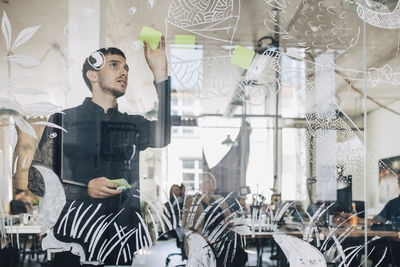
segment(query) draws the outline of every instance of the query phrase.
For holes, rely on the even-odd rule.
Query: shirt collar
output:
[[[102,111],[104,114],[104,109],[100,106],[94,102],[93,102],[91,97],[86,97],[83,103],[83,105],[90,109],[91,110],[98,111]],[[116,104],[116,106],[107,110],[107,113],[113,113],[117,111],[118,111],[118,104]]]

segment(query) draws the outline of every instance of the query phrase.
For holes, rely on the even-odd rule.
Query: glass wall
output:
[[[43,237],[41,247],[50,251],[51,259],[57,261],[57,252],[65,250],[79,256],[81,262],[127,265],[162,266],[171,252],[182,255],[170,262],[189,266],[259,266],[283,264],[294,266],[325,266],[329,264],[348,266],[386,266],[398,264],[400,215],[399,203],[400,144],[397,140],[400,130],[398,53],[400,49],[399,2],[394,0],[295,0],[212,0],[124,1],[88,0],[39,1],[3,0],[0,4],[1,17],[0,54],[0,183],[3,244],[13,240],[9,225],[36,226]],[[17,213],[28,213],[32,218],[26,221]],[[23,207],[15,211],[15,204]]]

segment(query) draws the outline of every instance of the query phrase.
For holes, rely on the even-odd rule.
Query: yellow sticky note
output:
[[[249,68],[255,53],[254,51],[238,45],[235,49],[232,56],[231,61],[232,64],[239,66],[243,68],[248,69]]]
[[[130,183],[129,185],[128,183],[125,179],[121,178],[122,179],[112,179],[114,180],[108,179],[108,180],[114,183],[119,187],[124,187],[124,189],[130,189],[131,187]]]
[[[178,45],[182,45],[189,46],[186,48],[194,48],[195,44],[196,37],[193,35],[177,35],[179,34],[175,35],[175,44]]]
[[[146,40],[150,44],[150,48],[153,50],[156,50],[161,39],[162,33],[150,27],[144,26],[141,31],[139,38],[139,40],[144,47],[144,42],[142,41]]]

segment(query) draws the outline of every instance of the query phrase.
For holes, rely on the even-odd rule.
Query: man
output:
[[[170,88],[165,51],[165,39],[163,35],[157,50],[151,50],[148,42],[144,41],[144,52],[147,63],[154,76],[154,82],[159,100],[159,111],[157,121],[150,121],[141,116],[118,112],[117,99],[125,94],[128,82],[128,67],[124,53],[116,48],[105,48],[97,50],[86,59],[82,71],[83,77],[92,94],[92,98],[86,98],[83,104],[64,111],[64,116],[54,115],[48,120],[63,127],[67,132],[66,134],[57,128],[46,127],[30,168],[28,189],[42,197],[45,190],[43,180],[39,172],[35,169],[33,165],[43,165],[54,170],[62,180],[67,202],[53,231],[56,238],[64,242],[74,242],[80,244],[85,250],[86,261],[108,262],[114,264],[130,264],[132,253],[144,245],[136,243],[132,235],[125,237],[127,241],[113,237],[117,234],[121,235],[132,229],[131,234],[135,233],[134,229],[139,228],[140,199],[132,195],[138,195],[139,185],[139,157],[138,152],[149,147],[163,147],[170,143]],[[110,179],[125,179],[131,188],[125,191]],[[72,263],[60,259],[56,266],[66,265],[70,267]],[[119,246],[107,243],[107,239],[120,242]],[[120,249],[122,245],[124,257],[120,257]],[[78,224],[74,217],[81,217]],[[93,230],[94,226],[99,227],[100,231]],[[75,264],[80,262],[74,259]],[[93,223],[92,227],[86,226]],[[130,257],[125,256],[129,253]]]
[[[388,239],[384,237],[379,240],[371,244],[374,246],[375,250],[369,257],[372,261],[375,267],[379,263],[383,266],[389,265],[389,263],[395,263],[395,266],[400,266],[400,258],[397,256],[400,252],[400,243],[398,240]],[[386,230],[388,225],[393,230],[400,231],[400,195],[386,203],[383,209],[379,214],[375,216],[373,222],[377,222],[383,225],[384,228],[380,230]],[[400,169],[397,173],[398,183],[400,189]],[[382,261],[382,256],[387,248],[389,252],[390,251]],[[378,230],[381,227],[378,223],[378,226],[373,226],[370,228]]]
[[[399,196],[391,200],[387,203],[386,204],[383,209],[379,214],[374,217],[374,220],[380,223],[391,223],[395,229],[400,230],[400,194]],[[397,174],[398,178],[398,185],[400,189],[400,172],[399,170]]]
[[[180,201],[181,197],[180,199],[181,191],[179,185],[175,184],[173,184],[170,189],[169,194],[169,199],[168,201],[164,203],[164,213],[168,221],[173,225],[174,221],[177,226],[179,222],[179,217],[181,208],[182,208],[179,204],[184,201]],[[170,237],[176,237],[176,234],[175,229],[168,232],[166,234]]]
[[[170,200],[165,203],[164,204],[165,208],[165,212],[167,217],[172,223],[173,219],[172,215],[175,214],[176,219],[179,221],[179,216],[178,218],[179,213],[179,209],[181,208],[179,205],[181,201],[180,200],[181,191],[179,185],[175,184],[173,184],[170,189],[169,194],[169,199]]]
[[[385,228],[391,228],[394,230],[400,230],[400,195],[386,203],[383,209],[372,219],[368,219],[368,225],[374,224],[386,224]],[[342,222],[342,221],[347,219],[353,214],[349,213],[341,213],[339,219],[338,217],[338,222]],[[365,222],[363,218],[358,218],[357,221],[359,225],[363,225]],[[398,185],[400,190],[400,169],[397,173],[398,179]],[[377,227],[376,225],[373,227]]]
[[[382,266],[389,266],[389,262],[391,264],[395,263],[395,266],[400,266],[400,258],[396,256],[400,253],[400,241],[390,238],[385,238],[385,236],[381,236],[381,238],[369,243],[368,248],[370,251],[368,259],[372,261],[372,266]],[[372,230],[390,230],[399,231],[400,227],[400,195],[386,203],[382,211],[372,219],[368,219],[368,223]],[[347,213],[341,213],[338,222],[348,219],[353,214]],[[363,218],[358,218],[357,221],[359,225],[364,225],[365,222]],[[352,240],[348,245],[344,241],[345,246],[354,246],[355,242],[356,241]],[[398,185],[400,189],[400,171],[397,172],[398,180]],[[359,241],[359,245],[363,244],[364,240]],[[358,263],[353,265],[358,266]]]

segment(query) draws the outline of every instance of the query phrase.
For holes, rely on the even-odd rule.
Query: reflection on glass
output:
[[[398,252],[397,231],[398,169],[399,95],[400,71],[397,63],[399,51],[399,1],[266,1],[210,0],[200,1],[148,1],[143,5],[133,5],[127,1],[93,1],[84,5],[78,1],[45,1],[41,4],[1,1],[0,84],[0,190],[3,201],[0,213],[6,213],[13,193],[26,188],[29,178],[42,176],[43,180],[30,190],[43,195],[41,212],[42,226],[67,244],[64,249],[79,253],[85,250],[85,259],[104,263],[108,258],[129,264],[139,264],[145,257],[149,266],[165,265],[164,256],[161,263],[146,255],[145,248],[172,245],[162,251],[178,250],[173,239],[162,242],[162,235],[180,227],[186,247],[179,251],[192,251],[185,264],[230,265],[241,262],[230,251],[232,247],[248,249],[248,265],[278,264],[305,266],[330,264],[386,266],[394,261],[390,252]],[[126,52],[132,78],[125,99],[118,104],[118,113],[143,114],[152,122],[157,121],[156,114],[166,114],[151,84],[153,77],[145,66],[139,34],[144,25],[165,32],[173,93],[171,114],[175,115],[171,143],[165,149],[151,149],[162,146],[158,139],[149,147],[139,142],[148,136],[134,121],[111,119],[113,110],[98,112],[95,118],[84,112],[71,116],[71,108],[80,104],[90,92],[84,89],[80,64],[95,48],[119,46]],[[78,202],[88,196],[86,185],[96,176],[125,180],[129,186],[114,203],[100,200]],[[186,185],[186,207],[181,205],[174,222],[165,210],[176,201],[167,194],[172,185]],[[233,53],[238,46],[251,49],[250,65],[243,68],[231,63]],[[270,238],[281,251],[276,255],[256,247],[255,243]],[[104,68],[105,57],[96,52],[90,65],[100,71]],[[215,188],[210,187],[208,172],[215,177]],[[39,144],[40,155],[33,154],[40,139],[46,140]],[[241,189],[249,186],[251,194],[241,193]],[[213,194],[198,195],[205,188]],[[1,237],[7,229],[0,224]],[[227,239],[216,241],[226,234]],[[224,142],[229,135],[232,142]],[[46,156],[55,153],[60,157]],[[68,203],[63,207],[63,197]]]

